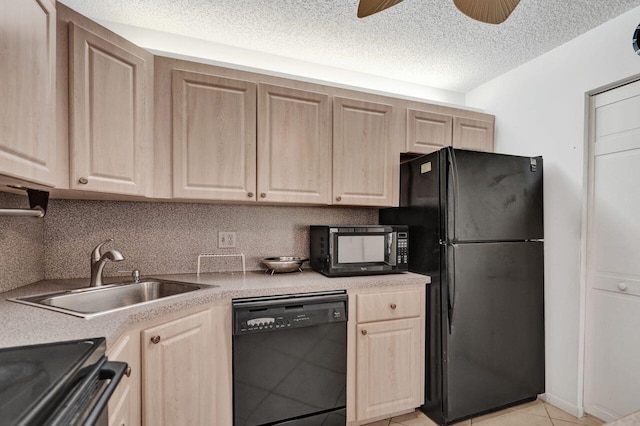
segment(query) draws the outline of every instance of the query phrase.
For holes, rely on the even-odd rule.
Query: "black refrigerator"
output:
[[[543,162],[541,157],[524,157],[455,149],[449,147],[415,159],[401,165],[400,207],[380,210],[380,224],[405,224],[409,226],[409,271],[431,276],[432,281],[427,290],[425,401],[421,409],[437,423],[444,425],[532,399],[544,392],[544,279],[543,240]]]

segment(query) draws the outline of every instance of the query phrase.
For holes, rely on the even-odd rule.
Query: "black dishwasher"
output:
[[[336,291],[239,299],[233,300],[233,386],[234,426],[280,425],[301,426],[344,426],[346,422],[347,304],[348,297],[344,291]]]

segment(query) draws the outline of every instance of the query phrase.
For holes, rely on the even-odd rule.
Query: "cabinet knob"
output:
[[[340,202],[342,200],[341,196],[337,196],[336,199],[336,201]]]
[[[364,336],[366,336],[368,332],[366,331],[368,330],[365,329],[361,330],[361,334]]]
[[[80,177],[78,180],[79,183],[82,184],[88,184],[88,179],[85,177]]]
[[[162,338],[158,335],[151,337],[150,341],[154,344],[158,344]]]
[[[249,198],[253,198],[254,197],[254,193],[252,192],[248,192],[247,195]]]
[[[125,371],[125,375],[128,377],[132,376],[131,375],[131,368],[129,365]]]
[[[617,288],[621,291],[626,291],[628,288],[627,284],[623,282],[621,282],[617,284]]]
[[[262,198],[266,198],[267,196],[267,194],[265,193],[261,193],[260,196]]]
[[[398,307],[397,306],[395,303],[391,303],[390,306],[391,309],[394,310]]]

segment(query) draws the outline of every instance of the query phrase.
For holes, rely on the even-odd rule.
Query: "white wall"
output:
[[[369,92],[446,105],[463,106],[465,97],[463,93],[451,91],[349,70],[324,65],[247,49],[239,48],[208,41],[106,21],[98,20],[99,23],[130,41],[157,54],[181,59],[212,63],[212,64],[237,69],[296,79]]]
[[[583,311],[581,273],[582,223],[583,193],[585,182],[586,94],[609,84],[640,75],[640,58],[632,50],[632,35],[640,20],[640,6],[555,49],[469,92],[466,97],[467,104],[496,115],[496,152],[524,155],[543,155],[545,178],[545,268],[546,388],[548,401],[577,415],[582,412],[582,343]]]

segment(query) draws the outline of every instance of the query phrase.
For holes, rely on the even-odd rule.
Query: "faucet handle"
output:
[[[100,260],[101,256],[101,247],[110,242],[113,242],[114,240],[113,238],[109,238],[99,244],[92,250],[91,259],[96,262]]]

